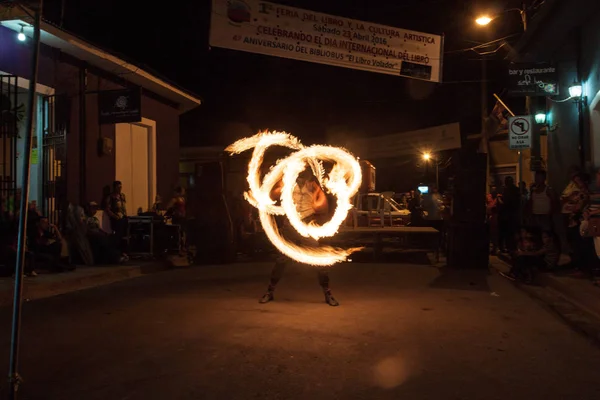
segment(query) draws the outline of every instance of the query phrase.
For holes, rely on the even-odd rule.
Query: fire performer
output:
[[[329,206],[327,197],[321,188],[316,178],[312,173],[310,169],[306,169],[297,179],[297,184],[294,189],[293,198],[296,209],[305,223],[313,222],[319,224],[327,221],[329,210]],[[274,300],[274,291],[283,274],[285,267],[291,260],[282,254],[277,259],[271,274],[270,283],[266,292],[259,301],[261,303],[267,303]],[[283,234],[288,240],[296,242],[296,244],[309,247],[316,247],[319,245],[317,240],[301,236],[291,225],[285,215],[278,218],[278,225]],[[326,303],[332,306],[339,306],[338,302],[333,296],[329,287],[329,276],[327,267],[320,267],[318,270],[318,281],[323,290]],[[270,194],[271,198],[276,201],[280,199],[283,186],[283,181],[279,181]]]

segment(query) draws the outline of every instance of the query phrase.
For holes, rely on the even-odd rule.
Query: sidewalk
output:
[[[133,261],[126,265],[94,266],[78,266],[76,270],[72,272],[39,274],[35,277],[24,277],[23,286],[23,301],[28,301],[50,297],[76,291],[109,284],[128,279],[177,267],[181,264],[175,260],[156,260],[154,261]],[[13,304],[14,286],[15,278],[0,278],[0,308]]]
[[[559,274],[545,272],[538,275],[538,284],[543,287],[551,289],[585,311],[594,315],[600,319],[600,287],[595,285],[588,279],[576,278]],[[509,267],[509,261],[506,256],[501,255],[497,257],[491,257],[490,259],[496,258],[498,263],[502,264],[496,266],[492,260],[492,266],[501,271],[508,272]]]
[[[580,279],[549,273],[538,273],[538,285],[528,285],[516,283],[520,288],[534,298],[543,303],[551,310],[560,316],[568,325],[588,338],[600,347],[600,287],[596,286],[589,280]],[[490,261],[490,266],[500,272],[508,272],[511,266],[499,257],[491,256]]]

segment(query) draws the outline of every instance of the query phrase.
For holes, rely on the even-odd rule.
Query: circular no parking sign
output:
[[[516,135],[521,136],[526,134],[529,133],[530,128],[530,124],[528,120],[525,118],[515,118],[511,123],[510,128],[510,132]]]

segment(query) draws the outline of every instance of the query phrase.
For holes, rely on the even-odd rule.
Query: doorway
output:
[[[149,210],[153,203],[156,195],[156,126],[155,122],[144,118],[141,123],[126,123],[116,124],[115,145],[115,180],[122,181],[123,191],[127,200],[127,210],[129,215],[137,215],[140,209],[144,212]]]

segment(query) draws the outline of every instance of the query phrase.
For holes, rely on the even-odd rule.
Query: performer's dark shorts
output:
[[[319,242],[311,237],[305,237],[299,234],[294,228],[285,216],[277,221],[277,226],[278,224],[280,234],[287,240],[299,246],[306,247],[319,247]],[[316,220],[314,215],[304,219],[303,222],[306,223]],[[283,257],[285,259],[289,259],[282,254],[279,258]]]

